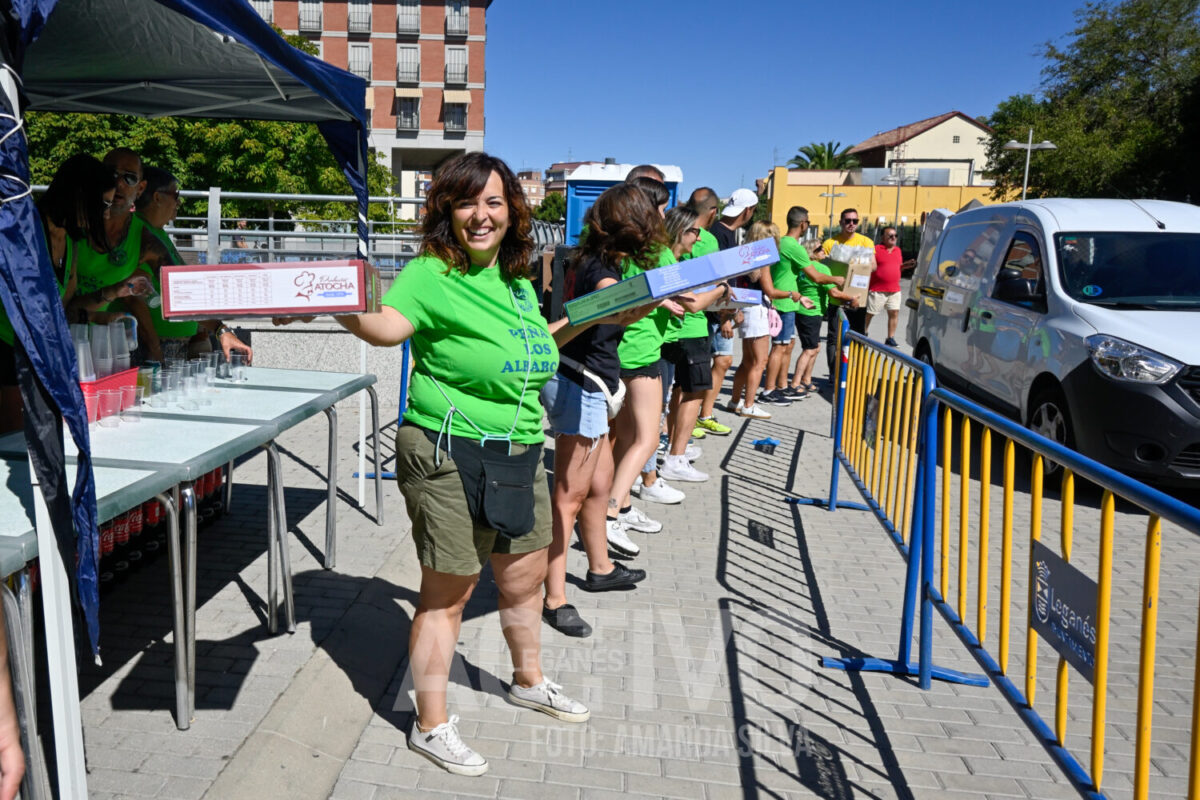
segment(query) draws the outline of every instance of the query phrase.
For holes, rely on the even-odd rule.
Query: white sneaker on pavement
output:
[[[416,720],[414,719],[407,741],[409,749],[421,755],[451,773],[466,776],[480,776],[488,770],[488,762],[464,743],[460,737],[457,728],[459,720],[458,715],[451,715],[448,722],[439,725],[428,731],[420,731]]]
[[[639,509],[632,506],[628,512],[619,513],[618,517],[618,521],[624,524],[627,528],[645,533],[655,533],[660,532],[663,528],[663,523],[652,519]]]
[[[771,418],[771,413],[761,409],[756,405],[741,408],[738,412],[739,416],[755,419],[759,419],[763,420]]]
[[[585,722],[590,716],[590,710],[581,703],[563,694],[559,685],[545,679],[542,683],[528,688],[521,687],[514,682],[510,685],[509,698],[515,704],[540,711],[558,719],[569,722]]]
[[[607,523],[607,539],[609,547],[616,552],[627,557],[636,557],[640,552],[640,547],[628,537],[625,524],[619,520],[609,519]]]
[[[638,489],[634,494],[643,500],[663,504],[677,504],[683,501],[686,496],[683,492],[667,485],[661,476],[654,483],[648,486],[634,487]]]
[[[692,482],[703,482],[708,480],[709,476],[698,470],[690,464],[686,456],[668,456],[659,471],[662,478],[679,481]]]

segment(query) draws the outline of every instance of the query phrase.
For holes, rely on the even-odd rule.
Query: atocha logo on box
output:
[[[314,295],[321,298],[340,298],[356,295],[356,287],[353,280],[333,275],[325,275],[304,271],[295,278],[294,282],[298,289],[296,296],[310,301]]]

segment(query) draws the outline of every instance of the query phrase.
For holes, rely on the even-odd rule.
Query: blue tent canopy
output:
[[[51,414],[61,414],[79,450],[79,471],[70,502],[70,520],[54,514],[66,499],[48,496],[66,480],[54,474],[61,466],[61,442],[56,462],[30,447],[31,461],[50,465],[41,484],[66,564],[78,547],[77,592],[94,652],[98,649],[98,625],[96,504],[85,409],[78,383],[74,353],[35,208],[29,193],[28,153],[23,135],[13,135],[25,110],[132,114],[147,117],[178,116],[305,121],[317,123],[359,201],[359,255],[366,255],[367,153],[366,81],[292,48],[243,0],[0,0],[0,44],[5,58],[0,83],[0,300],[11,321],[38,390]]]

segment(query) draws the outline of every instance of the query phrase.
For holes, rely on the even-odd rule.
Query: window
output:
[[[397,51],[397,82],[406,83],[418,83],[420,78],[420,52],[419,45],[399,45]]]
[[[349,48],[348,67],[349,71],[358,76],[368,80],[371,80],[371,53],[369,44],[350,44]]]
[[[272,0],[252,0],[251,4],[254,9],[263,19],[269,23],[273,22],[273,4]]]
[[[467,105],[464,103],[446,103],[444,106],[444,127],[446,131],[455,131],[457,132],[466,130],[466,121]]]
[[[959,144],[960,142],[960,136],[955,134],[952,138],[952,143],[955,144]]]
[[[452,35],[466,35],[468,32],[468,8],[465,0],[449,0],[446,5],[446,33]]]
[[[401,33],[420,33],[420,7],[419,0],[397,0],[397,30]]]
[[[322,5],[320,0],[300,0],[299,11],[299,29],[303,31],[320,31],[322,28]]]
[[[1001,264],[993,290],[992,296],[997,299],[1041,311],[1045,310],[1043,271],[1043,263],[1040,246],[1036,238],[1029,232],[1017,231],[1014,236]],[[1015,289],[1013,284],[1023,284]]]
[[[446,68],[445,83],[465,84],[467,80],[467,51],[465,47],[446,47],[445,54]]]
[[[371,8],[369,0],[350,0],[348,6],[348,31],[352,33],[369,33],[371,29]]]
[[[397,98],[397,130],[418,130],[420,121],[419,114],[419,104],[420,102],[418,98]]]

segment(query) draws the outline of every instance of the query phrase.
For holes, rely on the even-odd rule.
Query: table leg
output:
[[[187,675],[187,693],[189,714],[184,716],[189,719],[195,710],[196,644],[196,623],[197,555],[197,512],[194,487],[194,482],[184,481],[178,488],[178,508],[183,509],[184,531],[184,558],[186,562],[186,575],[184,579],[186,647],[185,660]]]
[[[29,800],[48,800],[52,797],[49,781],[48,770],[37,727],[36,683],[33,668],[35,655],[29,629],[25,622],[25,610],[20,601],[4,583],[0,582],[10,653],[9,661],[14,701],[18,715],[22,747],[27,757],[26,771],[21,784],[22,796]],[[17,577],[18,585],[27,575],[27,566]]]
[[[275,480],[273,486],[268,487],[273,494],[277,517],[276,529],[278,533],[276,540],[279,550],[279,563],[282,582],[285,619],[288,633],[295,633],[295,616],[291,566],[290,561],[290,540],[288,534],[281,461],[277,448],[272,441],[269,448],[269,457],[274,463]]]
[[[326,524],[326,543],[324,561],[324,569],[332,569],[336,562],[336,533],[337,469],[336,463],[337,449],[337,435],[338,419],[336,407],[332,406],[323,410],[329,421],[328,456]]]
[[[378,399],[374,387],[368,386],[366,389],[371,401],[372,425],[374,448],[374,475],[376,499],[376,513],[377,525],[382,526],[384,522],[382,475],[380,453],[380,437]]]
[[[166,508],[168,529],[167,542],[173,617],[173,635],[175,646],[174,673],[176,693],[176,720],[178,729],[185,730],[190,728],[192,704],[189,693],[187,652],[189,637],[185,624],[185,607],[183,587],[183,572],[179,539],[180,527],[178,511],[173,498],[164,493],[155,497]]]
[[[223,511],[226,513],[230,512],[232,499],[232,476],[235,462],[231,460],[226,466],[225,471],[225,479],[223,485]]]
[[[279,522],[278,506],[274,486],[277,481],[275,460],[272,456],[274,445],[272,441],[262,446],[267,454],[267,511],[268,515],[267,550],[268,583],[267,590],[267,629],[270,634],[275,634],[277,630],[278,601],[277,584],[277,563],[276,558]]]

